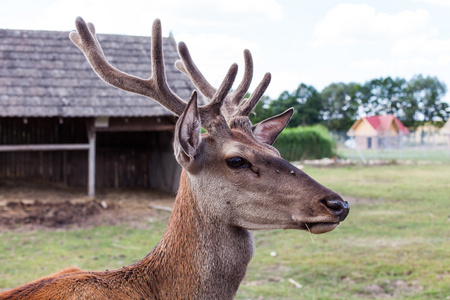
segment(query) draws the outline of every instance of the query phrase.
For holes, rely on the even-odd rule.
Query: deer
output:
[[[76,31],[70,32],[70,39],[83,53],[97,75],[107,83],[121,89],[146,96],[156,101],[179,117],[175,128],[173,146],[175,158],[182,167],[179,187],[168,224],[162,238],[151,252],[138,262],[116,270],[98,271],[86,271],[73,267],[2,293],[0,299],[233,299],[246,272],[254,251],[253,238],[250,230],[287,229],[305,230],[317,234],[333,231],[349,214],[349,204],[336,193],[318,183],[304,172],[282,158],[278,150],[272,146],[278,136],[287,125],[293,113],[292,108],[280,114],[253,125],[248,116],[264,93],[271,80],[271,74],[267,72],[252,94],[244,99],[253,77],[253,60],[250,51],[244,50],[245,71],[242,80],[235,90],[231,90],[237,74],[237,64],[231,65],[224,79],[218,88],[212,86],[196,66],[185,43],[178,43],[179,60],[175,63],[176,67],[190,79],[198,91],[211,101],[199,106],[197,90],[193,91],[187,102],[171,90],[166,80],[162,44],[161,23],[158,18],[153,23],[151,41],[151,63],[152,73],[150,79],[142,79],[118,70],[108,62],[96,35],[94,25],[78,17],[76,21]]]

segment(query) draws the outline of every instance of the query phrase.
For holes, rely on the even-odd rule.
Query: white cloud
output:
[[[347,63],[348,69],[355,73],[368,73],[372,76],[405,76],[405,74],[417,74],[426,72],[439,74],[450,67],[450,39],[444,38],[434,26],[428,10],[418,9],[413,11],[407,10],[394,14],[390,14],[378,11],[373,7],[366,4],[355,5],[351,4],[343,4],[333,7],[322,20],[316,24],[315,33],[316,39],[312,45],[316,47],[333,46],[342,46],[333,51],[347,54]]]
[[[394,43],[391,49],[392,54],[396,56],[402,57],[409,56],[434,56],[434,57],[450,53],[450,39],[442,40],[431,38],[426,35],[420,35],[412,37],[401,39]]]
[[[429,12],[423,9],[418,9],[414,11],[407,10],[396,14],[390,14],[376,11],[375,7],[365,4],[340,4],[329,10],[324,18],[316,24],[314,32],[315,39],[311,46],[317,47],[351,45],[359,43],[368,44],[372,44],[380,40],[387,40],[399,38],[425,32],[430,33],[435,31],[431,25],[431,18]]]
[[[422,68],[430,68],[441,69],[450,67],[450,39],[439,39],[427,36],[428,35],[420,35],[418,36],[402,39],[395,42],[391,48],[391,52],[396,62],[396,67],[401,68],[411,67]]]
[[[74,29],[75,25],[75,18],[80,15],[86,20],[94,23],[100,33],[114,33],[143,34],[150,35],[151,29],[151,23],[153,19],[158,17],[158,9],[151,9],[153,8],[149,1],[137,0],[117,1],[99,0],[94,1],[86,0],[57,0],[46,5],[42,5],[38,11],[31,11],[21,14],[15,16],[15,20],[8,22],[8,27],[16,29],[55,30],[67,30]]]
[[[373,58],[375,59],[368,59],[358,60],[353,62],[348,65],[352,68],[366,70],[372,70],[376,69],[385,68],[386,64],[382,59],[378,58]]]
[[[436,57],[417,56],[405,57],[392,57],[384,60],[380,59],[366,59],[352,62],[349,66],[352,70],[359,71],[367,71],[373,74],[379,74],[373,76],[405,76],[405,74],[411,74],[408,75],[431,72],[431,74],[440,70],[444,70],[450,68],[450,54],[443,54]]]
[[[244,1],[240,0],[229,0],[225,1],[214,1],[215,5],[217,5],[218,9],[224,10],[230,12],[235,12],[251,14],[259,13],[271,19],[275,20],[279,20],[283,18],[283,10],[281,5],[275,0],[248,0]],[[212,1],[206,1],[209,3]],[[246,17],[252,17],[251,16]]]
[[[427,4],[440,7],[450,7],[450,1],[448,0],[415,0],[414,2],[424,3]]]
[[[407,58],[401,58],[392,62],[392,70],[399,69],[413,68],[417,69],[422,70],[431,68],[436,71],[440,69],[447,69],[450,65],[450,55],[441,55],[441,56],[434,58],[419,56]]]
[[[275,0],[251,0],[247,1],[235,0],[222,1],[218,0],[193,0],[189,1],[179,0],[166,0],[162,1],[150,0],[56,0],[42,5],[35,10],[24,10],[20,15],[14,14],[8,21],[8,28],[20,29],[67,30],[74,28],[74,21],[77,16],[82,16],[86,21],[90,21],[97,25],[99,33],[108,33],[142,35],[150,35],[152,21],[157,18],[161,19],[167,31],[182,26],[198,27],[235,26],[253,20],[279,20],[283,18],[282,6]]]
[[[311,82],[312,78],[310,77],[307,78],[303,76],[299,72],[288,70],[277,70],[272,73],[272,79],[266,94],[270,95],[273,98],[277,98],[280,94],[286,90],[290,92],[294,91],[302,81],[306,83]]]

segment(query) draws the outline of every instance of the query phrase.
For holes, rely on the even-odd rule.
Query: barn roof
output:
[[[83,117],[102,116],[143,117],[173,115],[173,114],[154,101],[146,97],[126,92],[105,84],[93,71],[82,53],[68,38],[69,32],[17,30],[0,30],[0,116],[31,117]],[[99,34],[98,38],[109,61],[118,68],[124,71],[143,78],[147,78],[151,75],[150,54],[150,37]],[[190,81],[173,66],[178,57],[175,40],[171,36],[163,39],[166,72],[169,85],[175,93],[184,99],[188,99],[194,87]]]
[[[350,135],[350,131],[353,130],[365,119],[380,136],[387,132],[393,122],[395,126],[401,134],[409,134],[409,130],[402,124],[402,122],[392,115],[376,115],[373,116],[361,118],[354,123],[347,134]]]

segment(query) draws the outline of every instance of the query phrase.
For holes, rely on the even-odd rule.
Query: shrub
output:
[[[289,161],[295,161],[307,159],[318,159],[326,157],[331,157],[335,155],[335,142],[331,137],[327,129],[323,126],[319,125],[307,127],[286,128],[280,135],[274,145],[280,152],[283,158]]]

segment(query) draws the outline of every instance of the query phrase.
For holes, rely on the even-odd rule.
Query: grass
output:
[[[439,149],[428,148],[424,147],[420,148],[416,148],[392,149],[372,150],[360,150],[363,156],[366,160],[381,159],[379,160],[404,161],[408,160],[413,162],[426,161],[448,163],[450,163],[450,152],[447,148],[443,147]],[[338,147],[337,153],[339,157],[352,159],[359,160],[360,158],[356,150],[352,150],[344,147]]]
[[[1,233],[0,256],[0,288],[12,287],[52,273],[66,267],[75,266],[85,269],[96,270],[115,269],[139,260],[145,256],[158,242],[164,231],[166,223],[149,223],[146,230],[139,230],[125,226],[101,226],[89,229],[49,231],[36,231],[24,233],[12,232]]]
[[[351,210],[349,217],[335,231],[322,235],[315,235],[313,244],[307,231],[277,230],[255,232],[256,251],[245,279],[238,292],[237,299],[374,299],[389,296],[393,299],[445,299],[450,296],[450,232],[449,228],[450,180],[450,165],[416,166],[401,166],[326,168],[307,168],[305,171],[320,182],[344,195],[350,196]],[[103,226],[90,229],[58,231],[39,231],[27,233],[12,232],[0,233],[0,288],[12,287],[71,265],[87,269],[101,270],[115,268],[137,261],[150,251],[162,235],[165,223],[148,223],[146,229],[135,229],[128,226]],[[301,288],[296,287],[289,279],[301,284]]]

